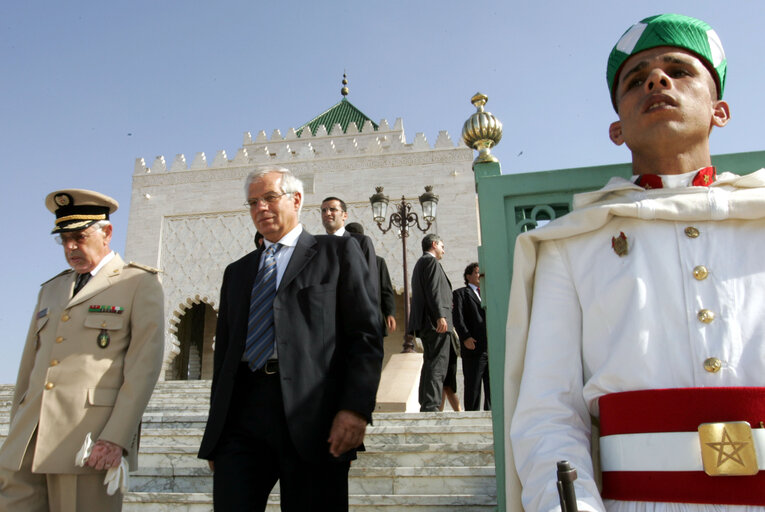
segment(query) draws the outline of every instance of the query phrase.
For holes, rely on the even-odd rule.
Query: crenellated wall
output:
[[[454,149],[455,145],[446,131],[440,131],[432,148],[423,133],[418,132],[411,143],[406,142],[402,118],[397,118],[392,129],[386,120],[382,118],[376,131],[369,120],[360,130],[352,121],[344,134],[339,124],[335,124],[329,131],[322,124],[313,135],[308,129],[304,129],[299,137],[296,129],[290,127],[286,136],[282,136],[280,130],[276,129],[268,140],[265,130],[261,130],[253,140],[251,132],[245,132],[243,145],[230,160],[225,150],[219,150],[209,165],[205,152],[197,152],[190,165],[184,154],[177,154],[169,167],[164,155],[157,156],[149,167],[143,158],[136,158],[134,174],[154,173],[234,167],[245,165],[267,165],[278,161],[280,163],[340,158],[353,158],[365,155],[383,155],[447,149]]]
[[[160,155],[148,166],[142,157],[135,161],[126,248],[126,258],[161,268],[165,294],[166,324],[166,368],[178,351],[177,326],[186,309],[193,303],[206,302],[217,310],[220,284],[225,266],[253,249],[254,227],[245,206],[244,179],[251,170],[268,165],[287,167],[304,182],[305,194],[301,221],[308,232],[323,234],[319,210],[322,199],[328,196],[339,196],[348,204],[349,222],[360,222],[374,242],[377,253],[385,258],[397,293],[403,293],[402,242],[392,231],[384,235],[373,222],[369,198],[380,185],[393,203],[405,196],[417,214],[421,213],[418,197],[428,184],[439,197],[438,217],[430,231],[437,232],[445,240],[446,254],[442,261],[455,289],[463,285],[462,272],[468,263],[477,260],[478,233],[471,149],[454,145],[447,131],[440,131],[432,147],[423,133],[417,133],[411,142],[407,142],[402,121],[399,117],[391,128],[384,118],[375,131],[370,121],[359,129],[353,122],[344,134],[339,125],[318,128],[314,135],[306,128],[298,137],[297,130],[291,129],[283,136],[275,129],[269,139],[263,130],[253,138],[249,132],[244,134],[243,144],[231,159],[224,150],[218,151],[210,163],[203,152],[197,153],[189,164],[184,154],[177,154],[170,164]],[[421,253],[420,242],[424,234],[415,228],[407,240],[408,275]]]

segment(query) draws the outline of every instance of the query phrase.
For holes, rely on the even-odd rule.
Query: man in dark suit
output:
[[[419,389],[419,401],[422,412],[438,411],[442,401],[443,385],[449,362],[449,352],[452,339],[452,286],[439,262],[445,253],[444,243],[438,235],[429,233],[422,240],[423,256],[417,261],[412,274],[412,302],[408,330],[421,338],[424,350]]]
[[[321,213],[322,223],[328,235],[352,237],[359,243],[370,270],[373,279],[372,283],[376,290],[379,290],[379,283],[376,254],[373,243],[369,237],[361,233],[350,232],[345,229],[345,223],[348,217],[347,209],[347,205],[342,199],[331,196],[324,199],[321,206]]]
[[[303,230],[298,218],[303,198],[302,183],[285,168],[251,172],[245,185],[247,202],[256,229],[265,236],[265,246],[228,265],[223,278],[217,327],[210,414],[198,456],[209,460],[214,473],[213,492],[216,511],[265,510],[268,495],[279,479],[282,511],[348,510],[348,468],[361,444],[374,407],[383,354],[376,303],[367,265],[357,242],[349,237],[312,236]]]
[[[484,393],[484,410],[491,409],[485,311],[481,305],[479,282],[480,271],[478,263],[468,264],[464,272],[465,287],[455,290],[453,296],[453,322],[461,343],[461,351],[464,381],[464,398],[465,410],[470,411],[479,410],[482,384]]]
[[[391,280],[385,259],[380,256],[376,256],[379,290],[378,298],[380,310],[383,320],[383,333],[385,337],[391,332],[395,331],[397,327],[395,316],[395,296]],[[347,232],[352,234],[356,233],[364,236],[364,229],[362,225],[356,222],[350,222],[345,227]]]

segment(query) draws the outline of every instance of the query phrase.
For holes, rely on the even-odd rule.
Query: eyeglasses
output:
[[[257,207],[260,202],[262,202],[267,205],[274,204],[284,195],[292,194],[289,192],[284,192],[279,194],[274,192],[270,192],[259,198],[251,198],[247,200],[244,204],[245,207],[251,209]]]
[[[86,233],[84,230],[79,232],[58,234],[54,236],[54,239],[57,244],[65,246],[73,242],[78,246],[83,245],[96,231],[91,231],[90,233]]]
[[[341,209],[330,207],[324,207],[319,210],[323,214],[329,213],[336,214],[341,211]]]

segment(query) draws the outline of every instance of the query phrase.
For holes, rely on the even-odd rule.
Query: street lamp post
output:
[[[403,279],[404,287],[404,340],[402,353],[414,352],[414,345],[412,336],[407,332],[410,312],[409,305],[409,294],[406,240],[409,235],[409,227],[416,227],[423,232],[427,231],[435,220],[438,201],[438,196],[432,192],[432,186],[425,186],[425,193],[418,197],[423,213],[423,218],[427,223],[425,227],[420,226],[420,222],[417,213],[413,212],[411,203],[402,195],[401,201],[392,205],[395,209],[388,218],[386,213],[390,200],[383,192],[383,186],[378,186],[375,193],[370,198],[374,220],[383,234],[389,232],[395,225],[397,234],[402,241]],[[386,228],[382,227],[387,217],[389,222]]]

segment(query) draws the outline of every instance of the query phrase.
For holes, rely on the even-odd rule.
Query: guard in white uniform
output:
[[[615,178],[601,191],[576,196],[572,213],[517,239],[508,323],[505,406],[512,419],[507,491],[510,500],[521,494],[525,510],[559,510],[559,500],[555,485],[555,462],[568,459],[578,471],[576,490],[580,511],[765,510],[765,427],[765,343],[765,170],[743,177],[714,171],[709,154],[710,129],[728,124],[729,107],[722,99],[727,61],[716,33],[702,21],[678,15],[661,15],[645,19],[626,31],[610,55],[607,74],[612,100],[620,119],[610,127],[611,140],[631,149],[634,182]],[[600,428],[599,455],[591,443],[591,432]]]

